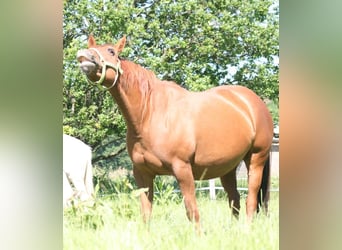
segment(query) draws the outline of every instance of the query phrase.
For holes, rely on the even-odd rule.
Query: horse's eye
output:
[[[113,56],[115,55],[115,52],[113,48],[108,48],[108,52]]]

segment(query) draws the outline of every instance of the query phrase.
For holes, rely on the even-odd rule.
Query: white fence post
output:
[[[210,199],[213,200],[217,199],[216,198],[215,187],[215,179],[211,179],[210,178],[209,183]]]

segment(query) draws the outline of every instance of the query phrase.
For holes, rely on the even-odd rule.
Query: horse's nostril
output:
[[[78,62],[81,63],[84,61],[86,61],[86,58],[82,56],[81,57],[77,57]]]

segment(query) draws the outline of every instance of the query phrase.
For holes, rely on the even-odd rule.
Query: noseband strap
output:
[[[123,71],[121,67],[121,61],[119,60],[117,61],[119,62],[115,65],[109,62],[105,61],[105,60],[96,48],[90,48],[90,50],[92,50],[96,52],[99,57],[100,61],[102,65],[102,71],[101,76],[99,80],[94,82],[92,81],[87,77],[88,84],[89,83],[95,85],[101,90],[104,91],[108,90],[114,87],[118,79],[119,75],[120,74],[118,73],[123,74]],[[103,85],[102,84],[105,78],[107,68],[111,68],[115,70],[116,72],[115,78],[111,86],[110,87],[106,87]]]

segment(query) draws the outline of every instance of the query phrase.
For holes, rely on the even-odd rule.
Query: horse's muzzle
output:
[[[97,64],[94,59],[94,56],[86,50],[79,50],[77,53],[76,57],[80,64],[80,67],[83,72],[87,75],[89,75],[92,73],[97,71]]]

